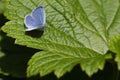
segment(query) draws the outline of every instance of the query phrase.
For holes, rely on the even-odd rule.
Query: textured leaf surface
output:
[[[77,64],[81,64],[81,66],[83,69],[84,70],[89,74],[87,75],[91,75],[92,73],[97,71],[98,67],[101,69],[103,68],[105,60],[104,61],[105,57],[106,56],[103,56],[87,49],[81,49],[77,48],[79,49],[72,49],[75,50],[80,54],[75,53],[75,52],[64,53],[63,54],[60,52],[54,52],[44,51],[36,53],[29,62],[30,66],[28,68],[28,76],[37,74],[40,70],[41,77],[42,76],[46,75],[46,73],[50,73],[50,72],[55,70],[55,73],[57,76],[58,77],[62,76],[64,73],[69,71]],[[93,53],[91,54],[93,55],[88,55],[89,52]],[[82,54],[84,51],[84,50],[88,50],[86,51],[85,51],[84,55]],[[94,66],[92,67],[89,66]]]
[[[109,37],[114,37],[112,36],[120,35],[120,28],[119,24],[120,24],[119,20],[120,14],[119,0],[66,0],[16,0],[8,0],[6,4],[7,5],[7,9],[5,14],[10,21],[2,28],[4,32],[6,32],[8,36],[10,36],[14,38],[16,38],[16,43],[22,45],[26,45],[26,46],[38,49],[43,50],[43,52],[39,52],[34,55],[30,60],[28,69],[27,74],[28,72],[28,76],[34,75],[39,73],[42,75],[48,74],[52,71],[56,72],[55,73],[58,77],[62,76],[65,72],[70,71],[76,64],[80,64],[80,65],[85,72],[89,75],[91,75],[97,71],[98,69],[102,69],[104,66],[105,61],[106,57],[105,56],[108,50],[110,50],[109,47],[110,41]],[[34,8],[38,7],[39,6],[43,6],[45,10],[47,16],[46,17],[47,19],[46,24],[47,26],[41,38],[38,36],[42,34],[41,33],[37,34],[37,38],[26,34],[24,24],[24,18],[26,15],[31,13]]]

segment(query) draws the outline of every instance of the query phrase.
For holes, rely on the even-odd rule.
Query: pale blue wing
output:
[[[24,22],[27,28],[35,28],[39,27],[40,23],[38,23],[29,15],[28,14],[25,18],[25,21]]]
[[[42,27],[45,23],[45,12],[43,7],[41,6],[33,10],[32,14],[31,15],[33,19],[34,19],[36,23],[39,23]]]
[[[26,31],[30,31],[35,29],[42,28],[44,25],[45,27],[45,13],[43,7],[39,7],[35,9],[34,9],[32,13],[30,14],[32,15],[27,15],[25,18],[24,22],[26,27],[27,27]]]

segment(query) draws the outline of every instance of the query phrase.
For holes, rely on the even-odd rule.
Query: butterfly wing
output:
[[[24,22],[26,27],[28,28],[27,31],[34,30],[32,29],[37,29],[38,28],[40,24],[38,23],[35,22],[37,21],[34,21],[32,17],[30,16],[32,15],[27,15],[25,18]]]
[[[25,18],[24,22],[26,26],[28,29],[25,31],[29,31],[43,27],[45,23],[45,13],[43,7],[39,7],[35,9],[34,9],[31,15],[27,15]]]
[[[39,26],[43,26],[45,23],[45,12],[43,7],[41,6],[37,8],[33,10],[33,11],[31,15],[33,19],[34,19],[36,23],[39,23]]]

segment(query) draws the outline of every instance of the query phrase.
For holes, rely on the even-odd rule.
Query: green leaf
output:
[[[0,14],[4,12],[4,6],[5,8],[4,4],[5,0],[0,0]]]
[[[111,51],[112,51],[117,54],[115,56],[115,61],[116,61],[118,65],[118,69],[120,70],[120,36],[114,36],[116,37],[111,37],[111,41],[110,46]]]
[[[30,76],[40,73],[42,76],[54,71],[57,76],[60,77],[66,72],[71,70],[76,64],[80,64],[81,68],[89,75],[91,75],[96,72],[99,70],[97,69],[103,69],[104,65],[106,59],[108,59],[106,54],[108,50],[113,50],[110,48],[111,46],[115,47],[115,45],[112,45],[111,42],[110,37],[116,36],[120,35],[119,17],[120,11],[120,6],[119,8],[120,3],[119,0],[66,0],[36,0],[7,0],[7,9],[5,13],[6,17],[11,20],[3,26],[2,30],[7,33],[7,35],[16,39],[15,43],[37,49],[42,50],[43,50],[43,52],[39,52],[34,55],[30,60],[27,73],[29,77]],[[42,37],[34,37],[26,34],[24,24],[24,18],[26,15],[31,13],[33,9],[34,9],[39,6],[43,6],[45,10],[46,14],[46,27]],[[42,34],[40,33],[39,32],[38,36]]]
[[[98,69],[98,66],[101,70],[103,68],[105,60],[105,56],[103,55],[97,54],[97,53],[85,48],[72,48],[68,47],[72,51],[67,52],[69,53],[54,52],[44,51],[36,53],[29,62],[28,73],[27,71],[28,75],[28,76],[35,75],[39,73],[40,71],[41,76],[43,76],[51,72],[51,71],[55,71],[55,75],[56,73],[57,77],[61,77],[64,73],[68,72],[77,64],[81,64],[82,69],[86,71],[88,74],[89,75],[93,74],[94,71],[95,73]],[[75,52],[73,51],[77,51],[77,53]],[[88,53],[92,52],[91,53],[91,54]],[[88,51],[85,51],[86,50]],[[80,54],[77,54],[78,53]],[[85,54],[82,54],[83,53]]]

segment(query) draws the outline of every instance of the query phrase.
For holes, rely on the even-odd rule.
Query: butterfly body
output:
[[[45,27],[45,21],[46,15],[45,17],[45,12],[42,6],[38,7],[37,8],[33,10],[31,14],[26,16],[24,20],[25,26],[27,27],[26,31],[30,31],[38,29],[41,29]]]

